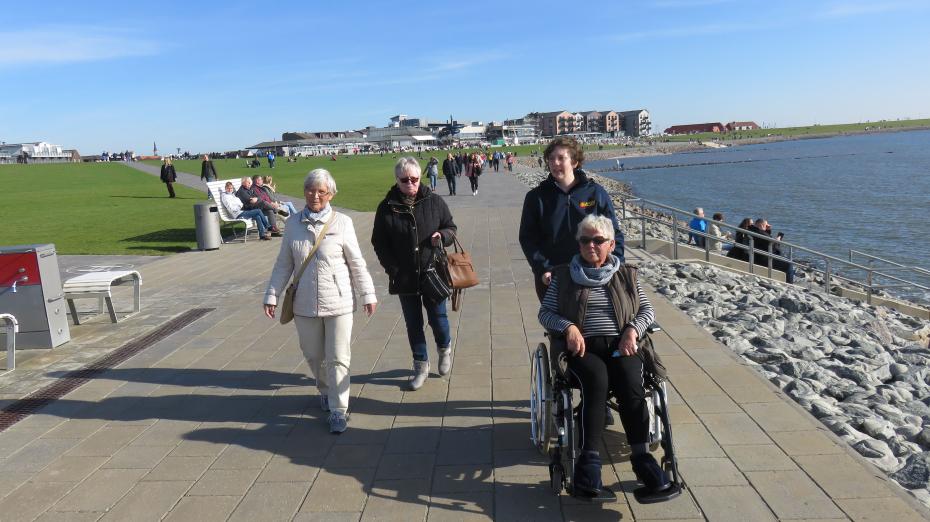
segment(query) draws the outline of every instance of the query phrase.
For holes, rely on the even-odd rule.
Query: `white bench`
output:
[[[6,336],[7,363],[6,370],[11,370],[15,369],[15,337],[18,330],[18,324],[14,316],[4,313],[0,315],[0,328],[5,332]]]
[[[64,297],[67,301],[74,325],[80,325],[80,317],[74,304],[74,299],[89,298],[94,297],[98,298],[98,314],[103,313],[104,303],[114,324],[118,321],[112,300],[111,287],[131,282],[134,286],[134,302],[133,311],[123,317],[124,319],[138,313],[141,309],[141,276],[138,271],[102,271],[87,273],[71,278],[64,282],[63,287]]]
[[[216,205],[220,219],[221,225],[229,225],[232,229],[233,239],[240,239],[236,233],[235,224],[242,223],[246,227],[242,237],[243,243],[246,242],[249,231],[254,229],[257,233],[257,226],[253,219],[249,218],[236,218],[232,216],[222,203],[221,196],[225,191],[225,185],[228,181],[232,183],[235,191],[241,186],[241,179],[229,179],[227,180],[222,180],[207,182],[207,186],[210,192],[210,196]],[[225,238],[223,238],[223,243],[226,243]]]

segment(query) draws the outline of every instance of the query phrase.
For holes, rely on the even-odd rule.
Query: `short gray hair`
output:
[[[594,214],[589,214],[580,222],[575,237],[578,241],[582,235],[582,231],[586,229],[593,229],[607,239],[611,240],[615,239],[613,221],[609,217]]]
[[[401,177],[407,169],[411,168],[415,170],[418,175],[421,171],[421,169],[417,159],[411,156],[406,156],[399,159],[395,165],[394,170],[395,177]]]
[[[303,185],[304,192],[314,186],[325,185],[330,194],[335,195],[337,192],[336,182],[331,174],[328,170],[322,168],[318,168],[310,171],[305,178]]]

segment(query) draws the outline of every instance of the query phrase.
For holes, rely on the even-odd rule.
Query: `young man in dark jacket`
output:
[[[620,261],[624,261],[624,235],[620,228],[611,199],[604,188],[589,178],[581,168],[584,159],[582,147],[574,138],[558,137],[546,147],[544,154],[550,173],[549,177],[527,193],[523,207],[519,232],[519,239],[523,252],[533,271],[537,295],[541,302],[551,278],[551,270],[558,265],[568,263],[578,251],[575,235],[578,225],[586,215],[595,214],[607,217],[613,222],[616,245],[613,253]]]
[[[439,351],[439,374],[448,375],[452,364],[451,339],[445,300],[435,303],[421,296],[421,275],[433,262],[434,252],[442,245],[451,246],[457,228],[452,219],[451,212],[443,199],[421,184],[419,163],[412,157],[401,157],[395,168],[396,183],[377,208],[373,225],[372,244],[379,261],[389,276],[389,294],[398,295],[401,304],[413,357],[414,374],[410,382],[410,389],[415,390],[422,386],[429,374],[429,361],[423,321],[424,307]]]

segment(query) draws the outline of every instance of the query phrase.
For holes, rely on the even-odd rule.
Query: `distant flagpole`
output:
[[[153,155],[157,156],[158,155],[158,151],[156,143],[153,140]]]

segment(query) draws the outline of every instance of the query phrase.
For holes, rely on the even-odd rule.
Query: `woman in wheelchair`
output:
[[[569,263],[556,268],[541,305],[538,320],[551,333],[553,362],[564,352],[567,363],[566,377],[581,389],[581,403],[578,421],[581,450],[574,468],[573,495],[596,497],[606,493],[601,478],[601,458],[597,449],[605,424],[605,408],[609,389],[618,399],[622,424],[632,451],[631,462],[634,473],[650,492],[658,494],[672,487],[669,477],[648,450],[649,413],[644,386],[643,359],[637,356],[637,341],[654,321],[654,311],[636,278],[635,268],[621,263],[612,253],[615,246],[612,220],[602,216],[588,215],[580,224],[576,236],[581,251]]]

